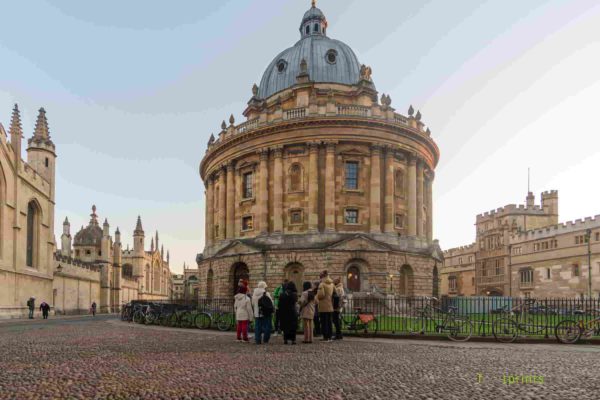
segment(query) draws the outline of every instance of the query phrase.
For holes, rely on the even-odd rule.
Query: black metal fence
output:
[[[600,298],[583,299],[571,298],[553,298],[537,299],[502,297],[444,297],[439,300],[427,297],[408,297],[377,295],[360,296],[347,296],[343,302],[343,308],[341,314],[344,330],[360,333],[366,325],[360,322],[363,315],[368,315],[375,320],[368,323],[368,333],[376,335],[447,335],[444,329],[448,322],[448,316],[458,317],[468,319],[472,325],[472,336],[484,337],[493,335],[493,325],[513,321],[521,336],[544,338],[554,337],[554,327],[564,319],[587,322],[600,318]],[[155,304],[168,303],[178,307],[210,312],[233,313],[234,298],[201,298],[192,300],[154,301]],[[600,321],[592,335],[596,338],[600,337]]]

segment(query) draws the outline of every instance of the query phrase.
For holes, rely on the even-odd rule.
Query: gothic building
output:
[[[55,163],[56,159],[55,146],[51,139],[45,110],[40,107],[33,135],[27,142],[27,162],[21,159],[23,133],[18,105],[14,105],[9,131],[10,140],[4,128],[0,123],[0,317],[24,315],[26,300],[35,293],[48,299],[52,296],[53,259],[54,247]]]
[[[266,68],[259,85],[253,85],[252,95],[243,114],[247,120],[237,126],[232,114],[228,125],[223,121],[218,137],[211,136],[199,170],[206,189],[206,241],[204,251],[197,256],[200,296],[230,296],[240,277],[249,278],[251,285],[265,279],[272,288],[285,277],[299,283],[305,280],[316,280],[320,271],[326,269],[333,275],[341,278],[348,289],[356,293],[387,291],[403,295],[430,295],[437,290],[437,267],[441,261],[441,250],[432,237],[432,189],[439,150],[421,119],[421,113],[410,108],[407,116],[395,113],[390,96],[377,92],[370,67],[360,63],[352,49],[342,41],[331,39],[326,16],[314,5],[304,14],[299,27],[300,39],[295,45],[279,53]]]

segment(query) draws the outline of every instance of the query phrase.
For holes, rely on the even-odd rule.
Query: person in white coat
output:
[[[254,290],[252,298],[252,305],[254,310],[255,324],[255,343],[259,345],[263,343],[267,344],[269,342],[271,331],[271,321],[274,310],[274,303],[270,293],[267,292],[267,285],[265,281],[260,281]]]
[[[235,301],[234,305],[234,309],[237,325],[237,341],[249,342],[248,333],[249,324],[254,318],[254,312],[251,300],[247,295],[247,288],[242,286],[238,289],[238,293],[234,297]]]

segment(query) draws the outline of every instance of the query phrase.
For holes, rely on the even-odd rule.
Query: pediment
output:
[[[229,244],[217,252],[214,256],[226,256],[244,254],[253,253],[259,251],[259,249],[241,242],[240,241],[236,241]]]
[[[342,151],[340,151],[340,154],[344,155],[359,156],[366,156],[370,155],[365,151],[359,148],[355,148],[353,147],[351,148],[345,149]]]
[[[390,249],[384,245],[365,236],[359,235],[351,238],[345,239],[332,245],[328,247],[328,249],[335,250],[365,250],[382,251],[386,251]]]

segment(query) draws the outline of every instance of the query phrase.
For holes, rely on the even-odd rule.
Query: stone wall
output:
[[[60,271],[56,271],[54,275],[53,286],[53,298],[45,301],[53,306],[56,314],[66,315],[75,314],[88,314],[91,306],[92,302],[96,302],[99,310],[100,304],[100,271],[92,269],[61,263]]]

